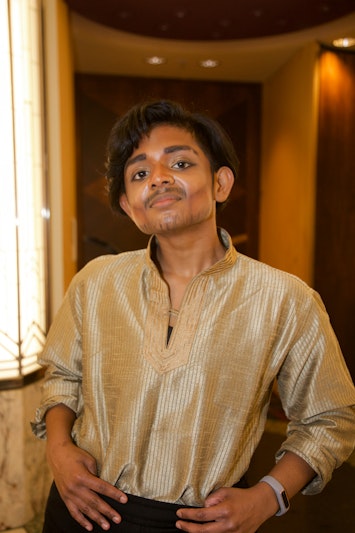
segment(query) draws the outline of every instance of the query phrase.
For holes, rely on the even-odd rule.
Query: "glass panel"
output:
[[[0,216],[0,292],[1,296],[0,319],[0,379],[15,378],[38,369],[36,358],[43,346],[46,327],[46,272],[45,265],[46,257],[43,213],[48,212],[44,207],[44,188],[42,106],[40,7],[39,0],[10,0],[10,14],[7,2],[0,2],[0,113],[2,125],[0,129],[1,171]]]

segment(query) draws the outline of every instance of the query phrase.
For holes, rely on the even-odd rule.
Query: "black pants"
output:
[[[127,504],[122,504],[105,496],[99,495],[103,499],[122,516],[122,522],[118,524],[110,522],[111,526],[109,532],[130,533],[169,533],[179,531],[175,526],[177,519],[176,512],[179,508],[188,507],[185,505],[181,505],[156,501],[127,494],[128,500]],[[49,495],[46,508],[44,525],[42,533],[84,533],[86,530],[73,519],[60,496],[55,484],[53,482]],[[101,527],[93,522],[93,533],[101,533],[104,531]],[[243,488],[248,487],[244,478],[234,486]]]

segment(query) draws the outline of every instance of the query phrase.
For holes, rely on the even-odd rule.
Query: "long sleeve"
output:
[[[297,339],[287,356],[278,376],[280,395],[286,415],[290,420],[288,427],[286,440],[277,454],[278,460],[286,450],[295,452],[308,462],[318,474],[304,490],[304,494],[313,494],[322,490],[331,477],[333,470],[341,465],[348,457],[354,448],[355,442],[355,428],[354,387],[324,306],[318,294],[310,290],[308,309],[300,326]]]

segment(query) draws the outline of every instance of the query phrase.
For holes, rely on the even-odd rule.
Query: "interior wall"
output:
[[[75,179],[76,173],[75,128],[74,124],[75,120],[74,102],[73,53],[72,55],[68,10],[67,5],[61,0],[58,5],[58,36],[60,44],[59,52],[60,98],[61,132],[62,183],[62,188],[63,236],[64,288],[66,289],[77,269],[77,248],[76,225],[76,184]]]
[[[316,66],[318,50],[318,46],[314,44],[306,47],[299,52],[281,69],[265,82],[263,89],[263,116],[261,172],[259,251],[259,258],[266,263],[296,275],[312,286],[313,280],[313,264],[316,166],[317,131],[317,113],[318,75]]]
[[[75,153],[73,68],[68,9],[63,0],[42,0],[43,6],[44,30],[45,89],[46,107],[46,146],[47,160],[48,202],[50,209],[49,240],[50,269],[50,283],[51,317],[53,317],[61,302],[65,291],[70,281],[77,269],[76,211]]]
[[[355,127],[355,53],[348,51],[325,50],[321,51],[319,63],[320,83],[318,156],[317,175],[318,179],[317,194],[315,260],[315,274],[314,279],[315,287],[320,293],[325,303],[333,325],[354,380],[355,380],[355,330],[354,326],[355,310],[355,157],[354,147]]]

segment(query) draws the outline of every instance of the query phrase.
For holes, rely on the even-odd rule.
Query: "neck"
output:
[[[194,235],[193,232],[183,237],[179,236],[164,236],[160,235],[156,237],[156,248],[155,261],[163,276],[176,275],[187,280],[189,280],[204,270],[210,267],[222,258],[225,253],[225,249],[218,236],[217,229],[215,231],[206,235]]]

